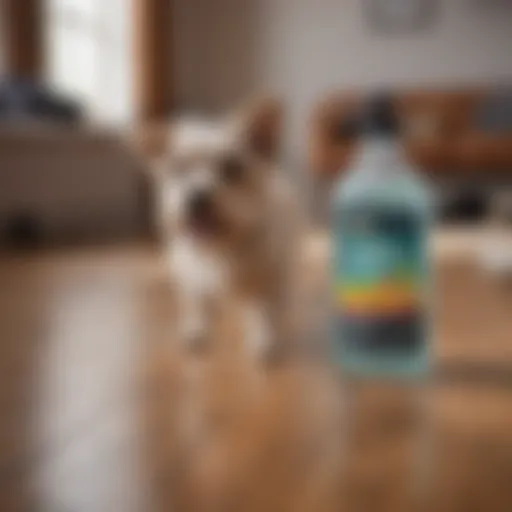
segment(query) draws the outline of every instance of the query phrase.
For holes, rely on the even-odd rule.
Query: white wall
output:
[[[301,130],[313,104],[327,91],[343,88],[394,84],[398,85],[491,82],[512,76],[512,5],[492,8],[488,0],[440,0],[439,16],[429,31],[399,36],[384,36],[371,30],[364,15],[364,0],[179,0],[175,18],[176,30],[177,95],[180,103],[202,107],[223,107],[250,90],[265,89],[283,92],[290,104],[292,144],[296,146],[304,140]]]

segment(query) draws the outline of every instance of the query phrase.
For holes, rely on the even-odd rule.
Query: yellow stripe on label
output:
[[[337,295],[337,301],[339,305],[345,309],[364,312],[394,312],[413,309],[419,304],[419,294],[412,283],[388,283],[390,282],[364,288],[355,286],[343,288]]]

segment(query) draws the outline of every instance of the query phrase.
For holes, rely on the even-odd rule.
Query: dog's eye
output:
[[[231,184],[235,184],[241,181],[244,172],[244,168],[242,163],[238,160],[234,158],[226,158],[221,164],[221,173],[224,181]]]

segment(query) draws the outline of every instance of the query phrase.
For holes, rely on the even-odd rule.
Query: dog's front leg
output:
[[[179,287],[177,295],[178,309],[178,331],[179,341],[188,347],[194,348],[205,341],[208,331],[208,318],[206,313],[205,300],[204,294],[193,287],[183,283]]]
[[[303,325],[305,312],[301,311],[300,304],[301,292],[294,282],[286,281],[273,291],[275,292],[269,296],[267,309],[269,318],[270,340],[268,354],[270,358],[279,360],[290,355],[299,348],[301,336],[302,336],[301,325]]]
[[[196,253],[187,241],[178,238],[169,251],[168,258],[170,274],[176,295],[177,317],[177,331],[178,341],[188,346],[196,345],[205,339],[208,328],[205,307],[205,298],[204,280],[198,272],[201,266],[197,259]]]
[[[245,303],[243,321],[244,319],[245,344],[250,354],[262,359],[279,360],[285,355],[291,346],[294,336],[294,327],[290,316],[290,312],[286,306],[280,302],[269,302],[256,303],[252,302]]]
[[[248,300],[243,302],[243,317],[244,339],[246,347],[251,354],[257,357],[264,357],[272,342],[272,336],[270,324],[270,318],[267,309],[263,303],[253,300]]]
[[[212,303],[212,298],[222,293],[222,286],[224,282],[222,270],[213,260],[199,250],[187,239],[178,238],[169,252],[169,265],[171,278],[174,283],[177,296],[177,311],[178,315],[177,322],[179,341],[189,346],[204,342],[208,336],[212,318],[211,309],[207,306]]]
[[[271,341],[268,352],[269,357],[273,359],[281,359],[288,351],[291,345],[293,337],[293,331],[291,323],[290,312],[286,304],[285,304],[280,301],[272,303],[270,319]]]

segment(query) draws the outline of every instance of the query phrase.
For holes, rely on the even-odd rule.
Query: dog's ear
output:
[[[284,108],[282,102],[275,98],[265,98],[251,103],[243,110],[239,119],[242,139],[248,148],[256,154],[266,159],[274,159],[278,156],[281,144]]]

